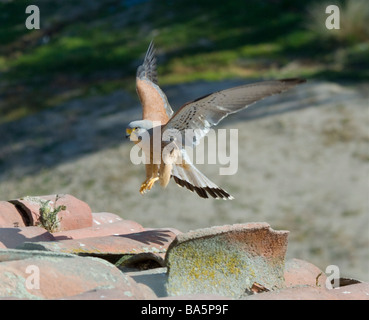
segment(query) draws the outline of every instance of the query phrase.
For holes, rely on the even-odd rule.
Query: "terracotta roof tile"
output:
[[[20,213],[17,209],[15,205],[6,201],[0,201],[0,227],[24,227],[25,223]]]
[[[127,286],[122,287],[106,288],[99,288],[91,290],[75,295],[61,298],[63,300],[144,300],[142,299],[149,300],[155,299],[158,297],[148,287],[142,284],[136,283],[132,284],[127,288]],[[132,280],[129,281],[132,282]]]
[[[263,293],[251,296],[244,297],[248,300],[369,300],[369,283],[361,283],[359,284],[351,285],[329,290],[324,287],[312,286],[299,286],[287,288],[270,292]]]
[[[76,295],[96,289],[103,288],[119,288],[124,294],[119,298],[134,299],[141,299],[149,296],[152,298],[156,296],[153,293],[149,294],[150,290],[142,291],[143,287],[138,285],[134,280],[127,276],[111,264],[101,259],[86,257],[80,257],[73,255],[62,255],[58,254],[50,255],[40,253],[36,255],[31,255],[21,249],[17,254],[13,251],[7,253],[16,256],[22,254],[27,259],[9,259],[0,263],[0,297],[9,297],[31,299],[58,299]]]
[[[120,235],[141,232],[145,230],[141,225],[136,222],[128,220],[121,220],[123,219],[110,223],[99,224],[101,225],[94,224],[92,227],[63,231],[53,233],[56,240],[79,239],[97,237],[102,237],[112,235]]]
[[[97,213],[92,213],[93,221],[93,225],[97,225],[98,226],[102,224],[111,223],[112,223],[123,220],[124,219],[114,213],[104,212],[99,212]]]
[[[155,229],[153,230],[134,233],[108,236],[98,237],[94,237],[79,239],[63,240],[47,242],[25,243],[19,247],[20,249],[37,250],[45,250],[49,251],[69,253],[86,256],[87,255],[102,257],[114,263],[119,262],[120,266],[124,266],[123,260],[127,258],[135,258],[137,262],[140,258],[135,256],[139,254],[142,255],[141,259],[157,261],[159,265],[164,265],[164,256],[170,244],[176,236],[172,231],[163,229]],[[126,263],[135,262],[134,261],[125,261]],[[122,260],[123,255],[127,256]]]
[[[312,264],[306,261],[298,259],[293,259],[286,261],[284,275],[285,281],[285,286],[290,287],[299,285],[320,286],[324,286],[327,278],[325,274],[319,268]]]
[[[228,226],[224,226],[202,229],[178,235],[176,239],[170,246],[166,257],[169,274],[167,288],[169,295],[208,294],[214,294],[237,298],[241,296],[246,290],[250,290],[255,282],[269,289],[283,287],[284,283],[283,275],[284,269],[284,259],[287,247],[287,231],[273,231],[267,223],[250,223]]]
[[[31,226],[33,227],[11,228],[0,228],[0,248],[15,248],[25,242],[51,241],[55,240],[54,236],[41,227]]]
[[[39,224],[40,220],[40,209],[42,201],[50,201],[51,206],[61,206],[65,206],[65,210],[61,210],[58,214],[58,218],[60,219],[60,231],[78,229],[92,226],[92,213],[88,204],[70,195],[66,194],[64,195],[60,195],[60,197],[55,204],[56,195],[51,195],[32,197],[26,197],[8,201],[15,205],[16,205],[28,222],[26,226],[35,226]]]

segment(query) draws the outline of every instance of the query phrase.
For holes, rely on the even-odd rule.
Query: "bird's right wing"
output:
[[[164,127],[164,131],[173,132],[180,132],[182,139],[182,144],[187,145],[197,145],[202,137],[208,133],[211,127],[216,125],[224,118],[230,114],[237,112],[264,98],[287,90],[306,81],[303,79],[285,79],[279,80],[264,81],[240,86],[216,92],[203,97],[183,105],[174,115]],[[190,142],[185,140],[185,131],[188,129],[193,130],[193,135]]]

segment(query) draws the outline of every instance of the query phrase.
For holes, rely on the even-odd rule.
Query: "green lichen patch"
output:
[[[214,237],[216,238],[199,239],[185,242],[171,248],[167,257],[168,271],[168,277],[167,290],[170,295],[195,294],[197,293],[216,294],[235,298],[239,297],[252,287],[253,283],[257,282],[267,288],[279,287],[283,286],[283,272],[284,266],[283,259],[280,261],[272,261],[262,256],[254,256],[228,241],[223,237]]]

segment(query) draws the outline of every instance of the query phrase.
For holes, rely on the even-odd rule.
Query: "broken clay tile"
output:
[[[40,227],[34,227],[10,228],[0,228],[0,248],[15,248],[25,242],[49,241],[55,240],[52,234],[48,232],[44,229]]]
[[[10,203],[6,201],[0,201],[0,227],[24,227],[25,225],[24,221],[21,214],[20,213],[17,209],[15,205]]]
[[[168,271],[168,277],[167,290],[169,295],[208,294],[213,294],[236,298],[240,297],[246,290],[250,290],[255,282],[269,290],[284,286],[284,260],[287,247],[287,241],[288,231],[275,231],[266,223],[249,223],[201,229],[178,235],[168,249],[166,260]]]
[[[92,226],[92,213],[90,207],[84,202],[70,195],[67,194],[63,195],[57,195],[52,195],[33,197],[26,197],[19,199],[8,201],[17,206],[18,209],[22,211],[28,220],[27,226],[34,226],[40,224],[40,208],[45,201],[50,201],[48,205],[52,208],[60,206],[65,206],[65,210],[62,210],[57,214],[60,221],[59,231],[78,229]]]
[[[19,247],[20,249],[37,250],[44,250],[69,253],[81,255],[90,255],[102,257],[106,256],[108,258],[115,262],[123,255],[134,255],[144,253],[148,253],[161,254],[165,253],[168,247],[175,237],[176,235],[172,232],[168,230],[156,229],[157,230],[146,231],[121,235],[68,240],[63,240],[51,242],[25,243]]]
[[[121,217],[113,213],[105,212],[100,212],[96,213],[92,213],[93,223],[93,225],[98,225],[98,226],[103,224],[112,223],[123,220]]]
[[[133,221],[127,220],[121,220],[111,223],[107,223],[99,225],[94,225],[90,227],[72,230],[57,232],[53,233],[56,240],[75,239],[79,239],[95,237],[100,237],[112,235],[119,235],[139,232],[144,231],[144,228],[139,224]]]
[[[22,299],[59,299],[65,297],[77,295],[81,293],[99,288],[118,288],[124,291],[127,299],[142,299],[141,287],[136,284],[134,280],[126,276],[111,264],[101,259],[88,257],[68,256],[58,256],[36,255],[31,258],[20,260],[5,261],[0,263],[0,296]]]
[[[284,276],[285,280],[285,286],[290,287],[300,285],[321,286],[325,285],[327,277],[319,268],[312,264],[306,261],[298,259],[293,259],[286,261],[285,266]]]
[[[341,287],[334,289],[326,289],[325,286],[301,286],[291,287],[283,289],[270,292],[263,293],[251,296],[245,296],[244,298],[247,300],[369,300],[369,283],[360,283],[357,284]]]

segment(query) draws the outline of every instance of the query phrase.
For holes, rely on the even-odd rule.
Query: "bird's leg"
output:
[[[163,160],[160,165],[159,173],[159,177],[160,185],[164,188],[168,185],[169,181],[170,181],[173,164],[177,164],[178,160],[182,159],[181,158],[181,152],[178,148],[177,146],[176,146],[169,150],[170,149],[165,149],[162,155],[162,160]]]
[[[140,189],[140,193],[143,194],[147,191],[152,189],[153,186],[156,181],[159,180],[158,173],[158,165],[148,164],[146,166],[146,174],[147,178],[146,179],[141,185]]]

